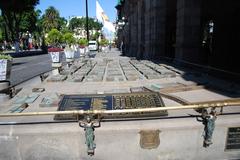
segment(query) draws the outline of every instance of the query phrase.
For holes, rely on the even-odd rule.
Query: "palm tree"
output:
[[[45,32],[49,32],[51,29],[56,28],[56,29],[59,28],[59,21],[60,17],[58,9],[57,11],[53,6],[50,6],[49,8],[45,10],[45,14],[43,16],[43,27],[45,31]]]

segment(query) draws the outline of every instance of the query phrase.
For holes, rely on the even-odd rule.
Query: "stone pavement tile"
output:
[[[57,107],[60,100],[60,96],[56,93],[49,95],[48,96],[43,98],[39,105],[39,107]]]
[[[24,104],[14,104],[12,105],[10,111],[9,109],[8,113],[20,113],[28,107],[28,104],[26,103],[22,103]]]
[[[167,67],[160,66],[157,64],[147,61],[143,61],[144,64],[149,67],[163,75],[168,75],[168,77],[176,77],[176,72],[173,71],[166,68]]]
[[[85,75],[91,70],[80,70],[76,72],[75,71],[74,76],[76,74],[81,75]]]
[[[130,93],[130,90],[128,89],[114,89],[110,90],[104,91],[105,94],[109,94],[120,93]]]
[[[69,76],[84,76],[88,73],[84,72],[77,72],[71,75]]]
[[[40,95],[41,94],[33,93],[32,94],[21,96],[17,96],[13,98],[16,99],[12,102],[15,104],[22,104],[26,103],[29,104],[34,102]]]
[[[107,76],[112,77],[117,76],[115,77],[119,77],[123,75],[120,73],[108,73]]]
[[[110,78],[110,76],[106,78],[106,81],[116,81],[116,82],[120,81],[124,81],[124,78],[121,76],[111,76]]]
[[[103,74],[102,76],[98,75],[89,75],[85,78],[89,78],[92,79],[90,78],[95,79],[101,79],[102,81],[103,77]]]
[[[69,76],[67,80],[67,81],[72,82],[82,82],[82,81],[84,77],[84,75],[81,75],[76,74]]]
[[[135,81],[139,79],[139,76],[128,76],[126,77],[128,81]]]
[[[95,75],[104,74],[104,71],[100,70],[95,70],[91,72],[90,71],[89,75]]]
[[[126,77],[141,77],[140,74],[125,74]]]
[[[162,84],[153,84],[149,87],[152,88],[155,90],[159,90],[164,88],[169,87],[179,86],[179,83],[166,83]]]
[[[33,87],[32,92],[38,92],[38,93],[46,91],[45,90],[45,88],[34,88]]]
[[[95,82],[93,78],[85,78],[84,81],[87,82]]]
[[[131,87],[130,89],[131,93],[144,92],[145,92],[145,91],[143,87]]]
[[[61,82],[66,80],[67,78],[67,76],[65,75],[54,75],[50,77],[47,79],[47,82]]]
[[[151,79],[149,80],[153,79],[157,79],[164,78],[164,76],[156,74],[150,74],[146,75],[147,79]]]
[[[146,86],[142,86],[140,87],[131,87],[130,89],[131,93],[144,92],[152,92],[152,90],[149,90],[151,89],[144,87]]]
[[[13,105],[14,104],[23,104],[27,98],[29,96],[26,95],[24,96],[18,96],[14,97]]]
[[[103,79],[103,77],[87,77],[83,80],[86,82],[101,82]]]
[[[136,72],[124,72],[125,76],[137,76],[140,75]]]
[[[146,75],[151,75],[152,74],[156,75],[160,74],[152,70],[139,70]]]
[[[119,72],[120,71],[120,67],[119,69],[114,68],[116,69],[110,68],[112,69],[108,68],[108,72]]]
[[[29,95],[28,94],[27,100],[26,98],[25,103],[30,104],[34,102],[40,95],[40,94],[33,93]]]
[[[123,68],[123,72],[126,73],[138,72],[134,69],[132,67],[131,69],[127,69]]]
[[[21,159],[21,155],[22,156],[20,152],[19,151],[19,138],[16,136],[0,136],[0,159],[3,160],[17,160]]]

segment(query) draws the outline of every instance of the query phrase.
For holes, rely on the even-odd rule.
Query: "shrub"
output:
[[[87,46],[88,44],[88,40],[86,39],[80,39],[79,42],[80,46]]]
[[[109,43],[109,41],[105,39],[103,39],[100,41],[100,45],[103,46],[107,46]]]
[[[10,55],[0,54],[0,59],[12,60],[12,57]]]
[[[75,39],[72,33],[68,32],[64,34],[63,37],[63,41],[67,43],[69,45],[74,44],[76,40]]]
[[[62,35],[61,32],[60,32],[56,29],[52,29],[48,34],[47,39],[46,39],[48,44],[55,46],[59,44],[60,43],[62,39]]]

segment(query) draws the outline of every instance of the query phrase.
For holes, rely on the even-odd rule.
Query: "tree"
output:
[[[45,10],[45,13],[42,18],[42,23],[43,29],[45,32],[49,32],[51,30],[55,28],[59,30],[63,29],[66,24],[67,24],[67,20],[65,18],[61,17],[60,16],[59,11],[52,6],[51,6]]]
[[[36,30],[37,16],[37,12],[36,14],[35,10],[31,10],[28,12],[24,12],[22,15],[22,19],[20,23],[19,30],[19,31],[23,33],[29,31],[31,33],[35,31]]]
[[[63,17],[60,17],[58,21],[59,23],[58,29],[62,31],[63,30],[65,29],[67,24],[67,20]]]
[[[0,27],[0,42],[3,41],[3,32]],[[1,50],[1,49],[0,48],[0,50]]]
[[[3,41],[4,37],[4,29],[5,25],[4,24],[3,18],[4,17],[0,16],[0,42]],[[0,48],[0,50],[1,50],[1,49]]]
[[[97,30],[101,30],[103,26],[102,23],[100,23],[94,19],[93,18],[89,18],[89,29],[91,30],[95,30],[93,29]]]
[[[14,0],[1,0],[0,3],[0,8],[2,12],[2,17],[3,15],[4,22],[7,27],[6,32],[9,32],[12,40],[15,40],[19,38],[19,34],[23,26],[23,21],[27,22],[29,19],[25,20],[27,21],[23,20],[27,18],[25,17],[34,16],[30,14],[32,14],[34,10],[34,8],[39,2],[39,0],[20,0],[22,1]],[[33,23],[31,19],[29,23]],[[25,26],[26,28],[26,24],[24,24]]]
[[[85,28],[86,24],[86,19],[85,17],[79,18],[75,17],[71,19],[69,23],[69,26],[68,26],[71,31],[73,31],[78,28],[82,28],[81,29]],[[89,18],[89,30],[101,30],[103,26],[102,24],[96,21],[92,18]]]
[[[35,28],[36,26],[34,33],[35,36],[39,38],[40,37],[42,36],[43,28],[42,24],[43,18],[42,20],[41,13],[42,13],[41,10],[37,9],[39,10],[35,10],[36,20],[36,24]]]
[[[71,19],[69,23],[69,27],[68,25],[69,30],[73,31],[78,28],[84,28],[85,27],[85,23],[86,23],[83,18],[77,18],[75,17]]]

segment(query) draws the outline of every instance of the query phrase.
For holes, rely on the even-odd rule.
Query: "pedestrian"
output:
[[[20,46],[18,38],[17,40],[16,38],[14,46],[15,48],[15,52],[18,53],[19,53],[19,46]]]
[[[123,56],[125,53],[124,54],[125,50],[124,42],[122,40],[120,47],[120,49]]]
[[[24,47],[23,42],[23,41],[24,40],[20,39],[20,50],[23,51],[23,45]]]
[[[120,48],[121,54],[123,50],[123,41],[121,41]]]

